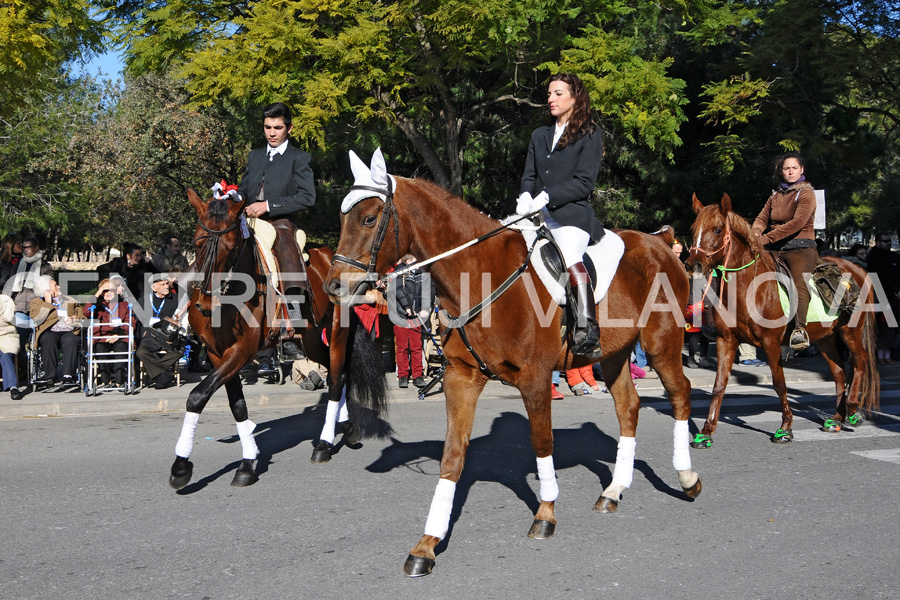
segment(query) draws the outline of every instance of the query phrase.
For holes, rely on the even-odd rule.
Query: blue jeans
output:
[[[643,369],[648,365],[648,361],[639,341],[638,341],[635,348],[635,365]]]
[[[0,353],[0,367],[2,370],[3,390],[5,391],[18,386],[16,369],[14,360],[15,355],[11,353]]]

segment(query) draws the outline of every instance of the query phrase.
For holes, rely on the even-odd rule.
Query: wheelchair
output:
[[[132,308],[129,304],[128,320],[120,325],[127,331],[127,350],[123,351],[97,352],[95,348],[96,339],[104,336],[99,336],[99,328],[110,323],[102,323],[94,318],[94,311],[83,329],[86,333],[82,346],[82,352],[85,358],[84,392],[87,397],[98,396],[101,392],[98,385],[99,366],[105,364],[124,364],[126,372],[125,381],[121,384],[111,384],[103,388],[103,391],[122,391],[127,395],[137,393],[135,345],[135,332],[132,323]]]
[[[283,340],[279,338],[279,342],[274,346],[274,353],[272,357],[272,371],[261,372],[254,365],[258,359],[255,355],[250,362],[241,369],[240,376],[245,384],[251,385],[258,382],[259,380],[263,380],[268,383],[279,385],[283,384],[289,376],[290,370],[290,360],[286,364],[283,346]],[[288,376],[284,375],[287,370]]]

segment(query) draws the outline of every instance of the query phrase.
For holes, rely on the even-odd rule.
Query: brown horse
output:
[[[625,251],[606,297],[598,304],[602,357],[573,356],[569,351],[570,337],[561,338],[563,313],[529,268],[476,318],[442,333],[442,344],[447,363],[444,379],[448,423],[439,480],[423,536],[408,556],[403,573],[414,577],[432,572],[437,544],[447,534],[455,486],[460,477],[471,432],[477,400],[491,374],[519,389],[530,421],[532,447],[537,457],[541,501],[528,536],[549,538],[555,531],[554,503],[558,492],[552,460],[553,444],[550,385],[552,372],[600,361],[605,381],[613,396],[620,427],[620,440],[613,479],[593,508],[598,512],[614,512],[623,492],[632,482],[636,427],[640,402],[630,375],[629,356],[639,338],[669,395],[675,419],[675,464],[681,486],[692,499],[701,491],[700,477],[691,468],[689,450],[690,383],[684,375],[681,356],[684,335],[682,311],[688,296],[688,277],[683,267],[661,238],[633,231],[622,231]],[[378,187],[354,185],[358,201],[351,207],[345,198],[340,242],[325,287],[336,302],[347,304],[407,252],[424,261],[497,229],[499,224],[434,184],[412,179],[387,177],[380,151],[374,156],[370,175]],[[430,271],[442,310],[458,316],[485,299],[525,263],[528,252],[522,234],[505,229],[479,243],[432,263]]]
[[[745,342],[764,349],[773,378],[773,384],[780,400],[783,417],[782,424],[770,439],[778,444],[792,442],[792,413],[789,406],[781,358],[781,346],[786,344],[787,322],[780,300],[773,256],[759,244],[748,222],[732,211],[730,198],[726,193],[718,204],[703,206],[694,194],[693,208],[697,216],[693,226],[693,247],[686,262],[698,277],[717,270],[724,276],[712,278],[717,281],[715,312],[717,363],[717,373],[709,413],[704,426],[691,443],[694,448],[709,448],[711,444],[738,343]],[[833,418],[826,420],[823,431],[840,431],[844,422],[856,426],[864,420],[859,409],[876,410],[879,404],[880,382],[874,359],[876,346],[875,321],[873,312],[858,312],[851,315],[844,312],[833,321],[808,323],[807,330],[810,340],[817,342],[822,355],[828,364],[836,385],[836,411]],[[865,271],[852,263],[838,258],[823,257],[851,275],[863,291],[859,298],[871,304],[873,292]],[[837,340],[842,341],[851,356],[853,375],[849,391]]]
[[[199,415],[215,391],[224,385],[242,444],[243,458],[231,484],[237,486],[251,485],[258,480],[253,463],[259,453],[252,432],[255,425],[249,420],[239,372],[259,351],[277,344],[281,331],[282,315],[276,292],[265,273],[252,230],[244,238],[241,218],[244,202],[223,198],[203,202],[193,190],[188,190],[188,198],[199,216],[194,239],[198,254],[189,278],[195,279],[188,316],[190,324],[197,337],[205,344],[213,369],[189,394],[182,433],[176,446],[176,459],[171,468],[170,486],[181,490],[190,480],[193,468],[189,458]],[[340,403],[345,383],[349,395],[362,397],[377,411],[383,407],[386,385],[385,376],[370,368],[355,369],[351,374],[345,368],[351,361],[370,362],[378,358],[374,348],[357,319],[342,319],[324,292],[323,281],[334,255],[330,248],[308,248],[309,260],[307,273],[313,293],[312,306],[315,320],[297,331],[308,359],[329,367],[329,402]],[[359,441],[359,429],[348,420],[340,424],[348,446]],[[330,346],[323,341],[323,329],[330,333]]]

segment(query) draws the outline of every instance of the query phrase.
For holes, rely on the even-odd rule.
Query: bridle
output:
[[[206,296],[212,296],[212,278],[218,263],[219,245],[220,237],[234,230],[241,224],[239,219],[230,225],[220,230],[211,229],[198,219],[197,225],[207,232],[207,235],[201,235],[194,238],[190,244],[198,248],[198,260],[197,271],[203,275],[201,282],[193,284],[194,289],[198,289]],[[234,266],[239,264],[248,245],[252,246],[256,251],[256,244],[247,244],[253,238],[251,232],[251,237],[244,239],[237,257],[233,262],[219,289],[219,294],[227,294],[234,270]],[[265,290],[260,288],[257,281],[257,294],[266,294]],[[202,239],[206,241],[202,249],[197,245]],[[233,249],[229,254],[233,254]]]
[[[701,302],[705,301],[708,292],[712,283],[713,278],[718,277],[717,272],[721,272],[723,283],[728,283],[728,279],[726,273],[741,271],[751,266],[756,263],[759,257],[758,255],[749,263],[740,267],[730,269],[727,265],[733,249],[732,229],[726,216],[725,223],[725,234],[722,245],[715,249],[707,251],[698,246],[693,249],[703,254],[709,259],[714,255],[725,249],[725,255],[721,264],[711,268],[703,294]]]
[[[393,216],[396,248],[399,248],[399,218],[394,198],[392,178],[388,177],[386,189],[362,185],[352,185],[350,190],[362,190],[385,196],[384,204],[377,227],[370,252],[370,257],[368,266],[361,262],[346,256],[335,253],[331,262],[332,266],[338,261],[365,272],[367,276],[360,284],[374,282],[381,276],[376,270],[378,254],[383,244],[386,235],[389,222]]]

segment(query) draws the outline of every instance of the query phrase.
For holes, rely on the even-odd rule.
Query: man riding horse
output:
[[[291,111],[284,103],[276,102],[263,108],[263,123],[267,146],[249,152],[246,170],[237,189],[240,197],[247,200],[245,214],[249,217],[263,218],[271,222],[276,232],[276,239],[273,250],[277,260],[288,313],[291,320],[305,319],[311,323],[315,323],[314,312],[311,308],[312,296],[306,273],[305,265],[295,239],[297,228],[297,213],[315,205],[315,192],[313,174],[310,164],[311,155],[291,145],[288,138],[292,128]],[[303,356],[292,341],[286,340],[283,346],[286,358],[297,361]],[[302,295],[303,304],[293,299]]]

